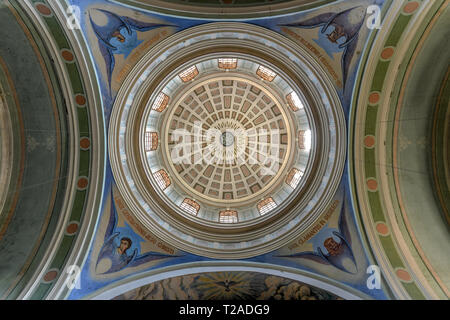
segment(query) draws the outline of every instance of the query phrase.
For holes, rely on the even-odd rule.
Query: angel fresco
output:
[[[171,26],[166,24],[141,22],[125,16],[120,16],[114,13],[101,9],[89,9],[89,19],[94,32],[98,40],[100,52],[105,61],[109,91],[111,92],[111,79],[115,64],[115,55],[122,55],[126,58],[142,41],[137,39],[137,31],[144,32],[157,28]],[[104,22],[106,17],[106,25]]]
[[[344,212],[345,206],[343,204],[340,214],[338,226],[340,227],[338,231],[326,228],[310,241],[313,243],[314,251],[302,252],[289,255],[277,256],[283,258],[293,258],[295,259],[302,258],[314,261],[323,264],[331,265],[347,273],[356,274],[358,270],[357,266],[351,246],[351,238]]]
[[[139,255],[139,247],[135,245],[133,250],[133,242],[139,243],[137,238],[135,242],[130,237],[131,232],[126,233],[127,236],[121,236],[122,233],[121,228],[117,228],[117,214],[115,206],[113,201],[111,208],[110,216],[104,238],[104,242],[97,257],[96,262],[95,269],[98,274],[109,274],[120,271],[129,267],[136,267],[145,263],[152,261],[178,257],[178,256],[164,254],[156,252],[147,252]],[[132,249],[131,255],[127,252]]]
[[[121,238],[118,246],[115,241],[120,233],[115,233],[111,238],[106,241],[102,248],[98,257],[98,262],[106,258],[111,262],[111,266],[105,273],[111,273],[119,271],[127,266],[135,257],[137,253],[136,248],[131,255],[127,255],[127,250],[132,246],[132,240],[126,237]]]
[[[322,27],[320,30],[319,35],[325,35],[326,36],[325,40],[319,43],[329,55],[334,52],[344,51],[341,61],[344,87],[348,76],[348,71],[358,43],[359,32],[364,23],[366,15],[366,9],[361,6],[357,6],[338,13],[325,13],[304,21],[287,24],[282,26],[301,28],[309,28],[307,29]]]

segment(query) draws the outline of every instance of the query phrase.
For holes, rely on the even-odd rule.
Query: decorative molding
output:
[[[330,292],[345,299],[352,300],[372,300],[373,298],[358,291],[344,284],[319,275],[302,270],[274,265],[251,262],[215,261],[210,262],[195,262],[152,270],[132,276],[109,285],[83,298],[87,300],[108,300],[118,296],[129,291],[154,282],[179,276],[199,273],[212,272],[242,271],[251,272],[258,272],[282,277],[298,281]]]
[[[219,4],[215,5],[188,3],[183,3],[180,1],[177,3],[160,0],[112,0],[114,2],[131,7],[160,13],[169,15],[196,18],[219,19],[246,19],[262,17],[268,17],[276,15],[280,15],[309,10],[317,7],[326,5],[338,1],[336,0],[289,0],[277,3],[268,3],[252,4],[245,4],[245,0],[241,3],[245,5],[227,5]]]
[[[68,185],[60,216],[51,243],[35,272],[25,288],[19,295],[19,299],[64,299],[68,293],[66,267],[72,265],[82,266],[87,256],[89,246],[92,240],[95,226],[97,222],[103,190],[103,179],[105,167],[105,136],[101,98],[99,91],[94,69],[89,59],[89,52],[80,31],[69,30],[66,25],[67,18],[65,14],[66,4],[36,0],[28,0],[21,4],[40,33],[54,62],[54,66],[60,78],[60,86],[68,109],[69,151]],[[78,177],[82,177],[87,180],[86,188],[79,189]],[[77,233],[66,233],[67,228],[77,223]],[[85,144],[81,140],[89,138],[89,147]]]
[[[407,57],[411,56],[417,42],[430,19],[443,1],[394,1],[391,6],[383,24],[383,29],[377,33],[375,41],[370,49],[370,55],[360,72],[363,76],[352,107],[352,117],[353,128],[351,137],[350,162],[351,177],[355,184],[353,191],[356,195],[357,211],[360,216],[359,227],[364,230],[373,253],[391,290],[397,299],[418,299],[443,297],[430,284],[420,260],[416,258],[416,250],[404,228],[404,221],[400,215],[393,188],[391,168],[379,165],[389,162],[389,141],[392,112],[397,105],[397,88],[405,74]]]

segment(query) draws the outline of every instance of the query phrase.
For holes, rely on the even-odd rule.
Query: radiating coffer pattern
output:
[[[181,178],[190,186],[198,192],[215,199],[228,200],[240,199],[258,192],[266,187],[281,168],[282,163],[286,160],[289,137],[286,123],[280,108],[268,94],[252,83],[238,80],[225,79],[211,81],[193,88],[177,106],[169,121],[168,143],[170,152],[179,147],[180,140],[179,133],[185,131],[190,133],[194,148],[184,163],[175,163],[174,167]],[[208,136],[207,132],[216,133]]]

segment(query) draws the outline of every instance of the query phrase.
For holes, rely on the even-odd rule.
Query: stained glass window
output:
[[[305,130],[299,130],[298,135],[298,141],[299,149],[300,149],[304,150],[305,148]]]
[[[294,112],[304,108],[303,104],[298,96],[296,92],[292,92],[287,96],[287,100],[289,105]]]
[[[192,66],[187,69],[179,74],[180,79],[181,78],[183,82],[187,82],[195,78],[199,73],[199,72],[196,66]]]
[[[163,190],[165,190],[171,183],[170,179],[166,171],[162,169],[154,173],[154,177],[159,187]]]
[[[259,202],[257,206],[258,210],[261,215],[263,215],[269,212],[275,208],[276,208],[277,205],[274,200],[270,197]]]
[[[189,213],[196,216],[200,209],[200,205],[198,203],[191,199],[186,198],[182,203],[180,206],[182,209]]]
[[[292,168],[288,175],[286,179],[286,183],[295,189],[299,183],[304,173],[301,171],[295,168]]]
[[[238,212],[234,210],[224,210],[219,213],[219,222],[224,223],[237,223],[238,221]]]
[[[276,73],[269,69],[263,66],[259,66],[258,70],[257,70],[256,74],[263,79],[270,82],[276,77]]]
[[[304,136],[304,142],[305,150],[309,151],[311,148],[312,139],[312,135],[311,130],[306,130]]]
[[[147,152],[156,150],[158,146],[158,134],[155,132],[145,132],[145,151]]]
[[[161,92],[156,99],[152,107],[152,109],[158,112],[162,112],[167,106],[169,101],[169,96],[168,96],[162,92]]]
[[[222,69],[236,69],[237,67],[237,59],[235,58],[219,58],[218,61],[218,67]]]

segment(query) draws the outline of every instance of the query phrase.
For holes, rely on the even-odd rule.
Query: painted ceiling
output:
[[[246,17],[233,11],[244,1],[170,1],[171,5],[162,9],[158,1],[69,0],[59,3],[43,0],[1,0],[0,5],[0,126],[1,190],[0,199],[0,299],[282,299],[448,299],[450,282],[449,231],[449,91],[448,64],[450,21],[449,0],[253,1]],[[108,141],[115,108],[148,53],[186,33],[219,22],[248,24],[274,33],[299,47],[325,76],[345,118],[345,166],[327,205],[298,237],[271,251],[243,258],[222,259],[183,250],[166,241],[137,217],[133,203],[122,193],[111,163]],[[185,9],[204,6],[204,13]],[[372,277],[381,269],[380,278]]]
[[[292,0],[269,0],[257,1],[259,0],[253,1],[231,0],[209,0],[205,1],[187,0],[169,0],[169,2],[184,4],[197,4],[207,6],[215,6],[234,5],[251,6],[266,5],[279,3],[284,2],[288,2]]]
[[[179,300],[271,300],[342,300],[342,298],[332,295],[327,292],[296,281],[284,278],[260,273],[242,272],[223,272],[219,273],[194,274],[185,276],[171,278],[159,281],[123,294],[114,298],[114,300],[164,300],[162,299]]]

